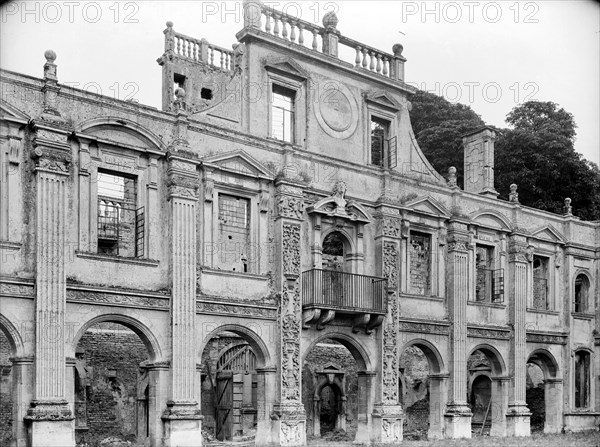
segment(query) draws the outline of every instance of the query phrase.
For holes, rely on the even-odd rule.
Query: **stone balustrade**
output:
[[[165,32],[165,52],[170,50],[176,55],[182,58],[197,62],[202,62],[225,71],[233,71],[234,51],[230,50],[209,43],[206,39],[196,39],[174,31],[172,26],[172,22],[168,22]]]
[[[255,10],[248,10],[248,15],[254,16],[245,22],[245,26],[257,28],[272,36],[330,56],[338,57],[338,43],[349,48],[355,53],[354,61],[346,61],[353,65],[357,70],[365,70],[381,76],[396,80],[404,81],[404,63],[406,59],[401,55],[403,47],[399,44],[394,45],[393,54],[387,53],[344,36],[336,28],[338,20],[333,13],[327,13],[323,19],[324,28],[259,3],[254,3]]]

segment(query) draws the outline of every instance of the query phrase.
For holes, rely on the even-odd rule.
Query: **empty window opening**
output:
[[[136,182],[135,178],[113,173],[98,171],[97,193],[98,197],[98,253],[130,257],[139,257],[143,255],[144,241],[144,207],[136,208]]]
[[[213,98],[213,93],[211,89],[207,88],[202,88],[201,91],[201,98],[207,100],[212,100]]]
[[[574,397],[575,403],[575,408],[586,408],[590,406],[590,353],[586,351],[577,351],[575,354],[575,367],[574,376],[575,393]]]
[[[271,136],[282,141],[293,142],[294,138],[295,91],[275,84],[273,84],[272,89],[271,118]]]
[[[384,160],[387,144],[389,137],[390,125],[390,121],[372,116],[370,125],[371,141],[371,164],[380,166],[384,166]]]
[[[173,77],[173,96],[175,100],[176,98],[175,92],[178,90],[176,89],[180,88],[185,89],[185,83],[186,77],[183,75],[176,73],[175,73]]]
[[[574,306],[574,311],[579,313],[588,312],[588,301],[589,281],[586,276],[581,274],[582,275],[578,275],[575,281]]]
[[[415,232],[411,232],[410,237],[410,289],[411,293],[421,295],[429,295],[431,292],[431,236],[427,234]]]
[[[250,200],[248,199],[224,194],[219,194],[219,208],[218,212],[219,228],[219,253],[217,253],[217,268],[233,271],[242,272],[247,272],[251,270],[249,266],[250,252]]]

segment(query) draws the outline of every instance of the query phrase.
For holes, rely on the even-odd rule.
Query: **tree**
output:
[[[502,198],[507,198],[511,183],[517,183],[520,202],[524,205],[561,214],[563,211],[565,197],[571,197],[574,210],[574,214],[585,220],[600,219],[600,171],[597,165],[586,160],[574,150],[574,143],[576,124],[572,114],[552,102],[529,101],[514,108],[507,116],[506,121],[513,128],[500,131],[495,143],[495,185]]]
[[[484,125],[484,121],[468,106],[461,104],[452,104],[442,97],[423,91],[419,90],[409,98],[413,107],[410,113],[412,127],[420,147],[435,169],[445,175],[450,166],[455,166],[457,170],[457,179],[460,187],[463,183],[463,156],[462,136]]]

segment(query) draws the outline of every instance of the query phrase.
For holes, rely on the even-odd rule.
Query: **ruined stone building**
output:
[[[232,50],[180,34],[167,22],[164,52],[158,61],[163,73],[162,110],[62,86],[55,53],[47,50],[42,79],[2,70],[0,251],[2,256],[0,322],[1,445],[67,447],[112,437],[151,446],[198,446],[220,440],[259,445],[303,445],[308,438],[335,434],[361,442],[401,443],[404,430],[432,438],[456,438],[484,432],[500,436],[528,436],[532,428],[554,433],[598,428],[600,420],[599,310],[600,224],[577,219],[576,204],[567,199],[561,216],[520,205],[516,184],[507,202],[494,189],[494,132],[487,127],[465,136],[465,188],[457,187],[455,168],[440,176],[424,157],[411,130],[409,94],[415,90],[405,83],[403,48],[396,43],[389,54],[340,34],[334,13],[325,15],[322,26],[289,17],[255,2],[245,2],[245,21]]]

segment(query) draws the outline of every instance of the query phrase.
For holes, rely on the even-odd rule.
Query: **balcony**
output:
[[[302,273],[303,328],[308,329],[313,322],[318,330],[322,330],[326,324],[332,321],[337,314],[347,315],[353,317],[353,331],[357,332],[364,327],[367,333],[371,333],[373,329],[381,324],[386,311],[385,295],[386,291],[386,280],[382,278],[329,270],[313,269]]]

